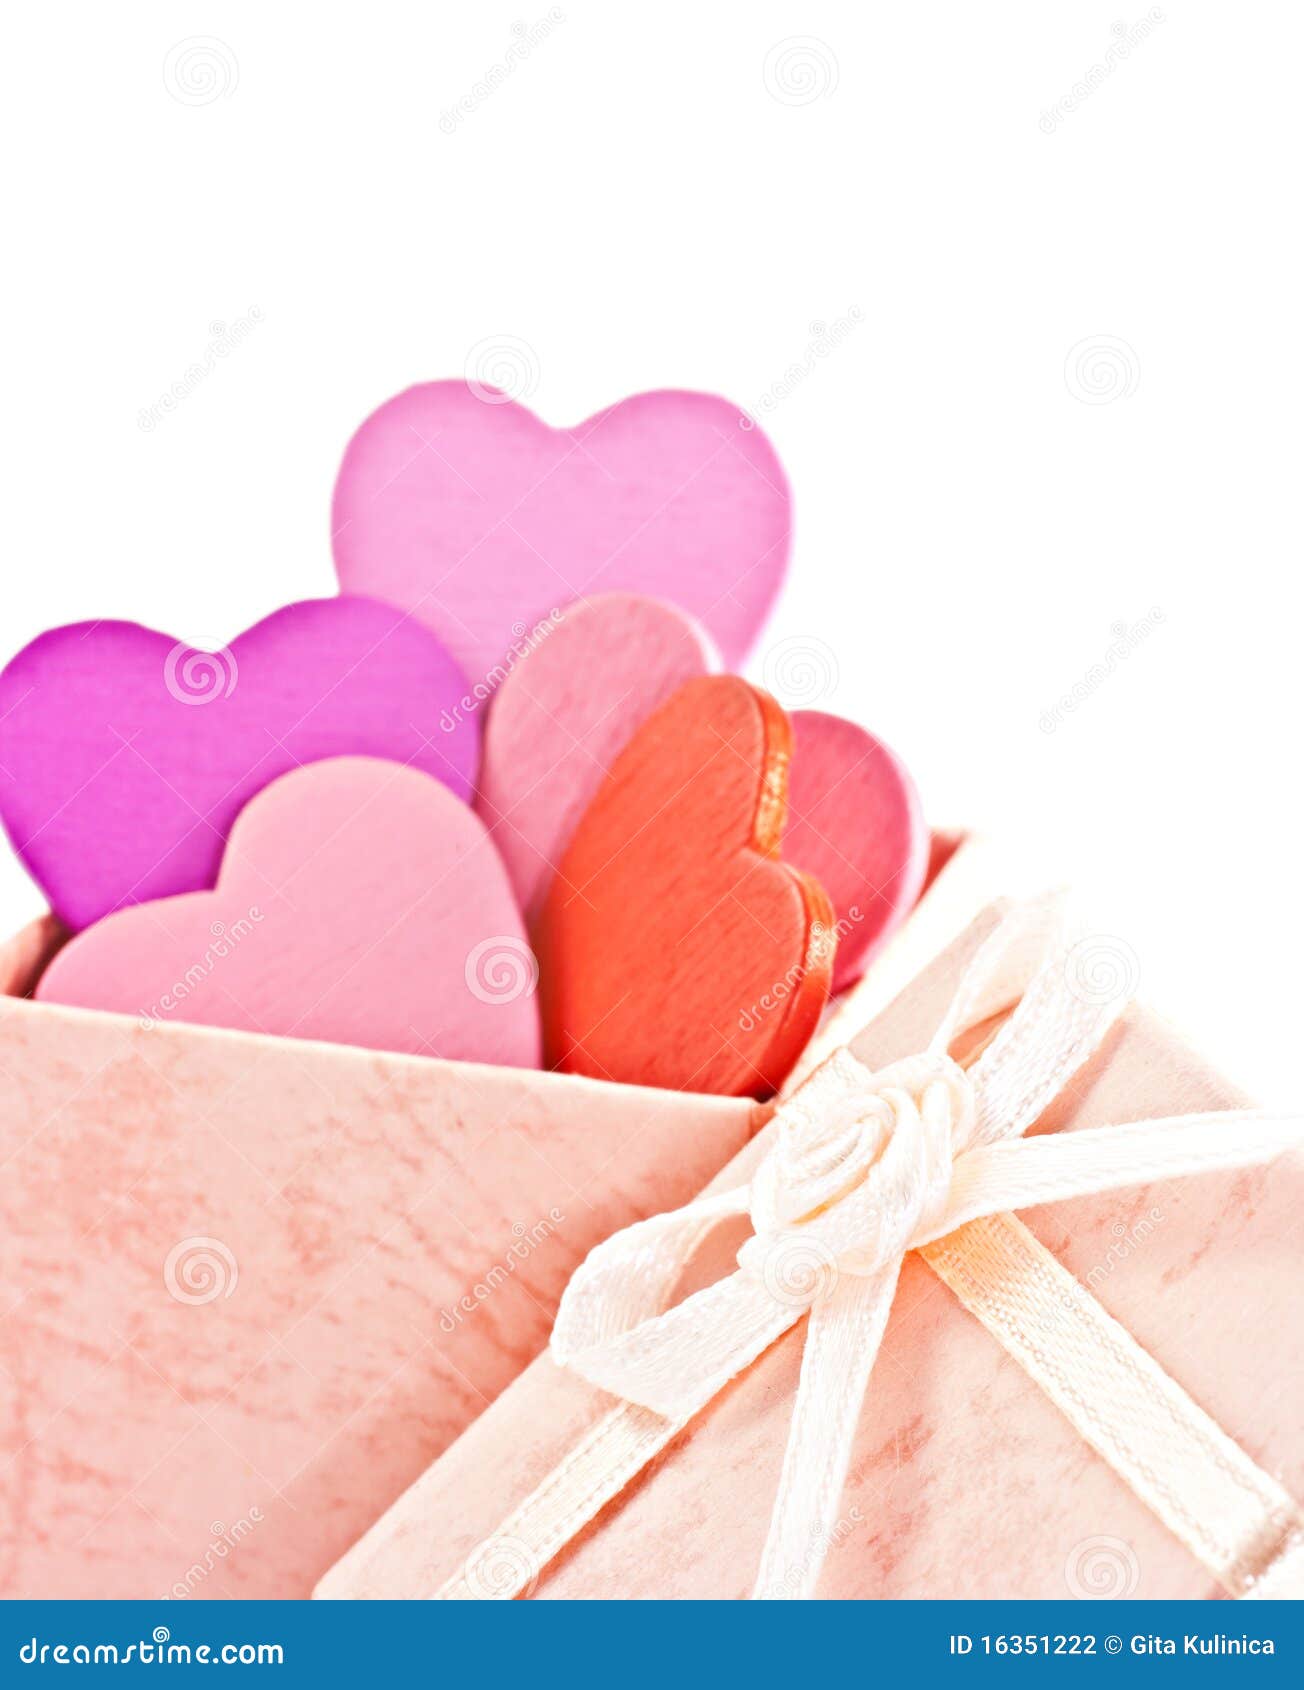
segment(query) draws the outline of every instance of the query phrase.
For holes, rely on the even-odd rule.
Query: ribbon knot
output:
[[[809,1596],[833,1533],[854,1430],[905,1256],[980,1218],[1181,1174],[1255,1165],[1304,1144],[1304,1118],[1243,1112],[1170,1118],[1023,1139],[1023,1135],[1100,1043],[1127,999],[1084,988],[1072,952],[1061,945],[1056,899],[1010,907],[968,965],[927,1051],[874,1073],[846,1047],[835,1052],[782,1104],[767,1131],[767,1151],[749,1182],[632,1225],[599,1245],[576,1272],[563,1296],[550,1344],[555,1361],[660,1421],[639,1424],[632,1452],[657,1449],[797,1320],[808,1320],[787,1451],[756,1589],[763,1596]],[[749,1216],[755,1232],[738,1253],[738,1272],[674,1303],[681,1273],[705,1237],[724,1220]],[[956,1036],[990,1022],[999,1011],[1009,1016],[972,1066],[963,1071],[947,1053]],[[591,1494],[566,1520],[587,1519],[596,1505]]]
[[[945,1054],[906,1059],[875,1075],[844,1046],[815,1070],[777,1114],[774,1143],[750,1186],[749,1211],[755,1235],[738,1251],[738,1266],[785,1306],[806,1307],[829,1296],[840,1275],[871,1276],[912,1248],[918,1237],[931,1235],[949,1196],[954,1157],[968,1146],[977,1115],[973,1087],[963,1070]]]

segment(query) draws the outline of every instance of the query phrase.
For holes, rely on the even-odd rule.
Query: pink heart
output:
[[[841,991],[863,973],[918,900],[928,868],[930,839],[915,785],[907,769],[889,748],[854,722],[818,711],[793,712],[794,749],[789,781],[789,811],[781,846],[781,857],[814,877],[827,891],[835,909],[837,940],[832,990]]]
[[[36,988],[40,1000],[133,1014],[148,1023],[173,1020],[507,1066],[537,1066],[541,1055],[535,965],[502,865],[480,821],[447,788],[418,770],[367,757],[325,760],[280,778],[251,802],[232,828],[216,888],[135,906],[105,918],[58,952]]]
[[[790,506],[786,480],[772,448],[748,418],[722,399],[694,392],[664,391],[632,396],[571,429],[554,430],[502,393],[454,380],[414,386],[381,406],[359,429],[346,450],[335,490],[332,522],[336,568],[344,590],[374,595],[411,611],[437,632],[475,683],[496,686],[536,626],[576,598],[620,589],[670,601],[699,619],[732,668],[744,659],[781,585],[789,550]]]
[[[477,775],[479,725],[474,718],[451,718],[467,684],[450,656],[422,625],[371,599],[340,598],[288,604],[210,656],[134,623],[94,622],[53,629],[26,646],[0,675],[0,816],[19,854],[65,924],[76,930],[127,904],[213,885],[228,828],[249,799],[273,779],[303,763],[348,753],[392,758],[425,770],[467,798]]]
[[[513,667],[490,702],[484,734],[481,783],[475,807],[489,825],[527,919],[536,915],[567,845],[613,761],[645,720],[685,681],[708,672],[713,665],[708,643],[693,620],[667,604],[630,594],[609,594],[575,604],[545,626],[544,636]]]

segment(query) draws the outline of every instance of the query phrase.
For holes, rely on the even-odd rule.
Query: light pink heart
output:
[[[574,604],[548,625],[527,656],[516,663],[489,704],[483,739],[481,783],[475,806],[490,828],[528,922],[536,915],[566,846],[617,755],[647,718],[684,682],[714,668],[714,656],[701,629],[687,616],[668,604],[630,594],[611,594]]]
[[[786,572],[791,526],[789,487],[771,446],[749,418],[723,399],[690,391],[651,392],[627,398],[570,429],[552,429],[503,393],[456,380],[414,386],[386,402],[361,425],[345,452],[334,494],[332,529],[336,568],[344,592],[374,595],[415,614],[438,633],[474,685],[496,685],[535,626],[577,598],[618,590],[666,600],[691,614],[707,629],[729,667],[742,663],[769,611]]]
[[[537,1066],[541,1057],[535,965],[503,866],[480,820],[444,786],[419,770],[370,758],[338,758],[306,766],[271,783],[240,813],[231,832],[215,889],[143,903],[108,916],[79,935],[56,956],[37,986],[38,999],[130,1014],[146,1022],[184,1021],[284,1036],[512,1066]]]

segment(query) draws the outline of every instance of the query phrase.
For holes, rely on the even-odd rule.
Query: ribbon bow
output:
[[[748,1183],[626,1228],[592,1251],[567,1286],[550,1344],[556,1360],[608,1392],[663,1417],[669,1432],[679,1428],[779,1336],[805,1316],[809,1322],[782,1474],[754,1595],[810,1596],[831,1541],[857,1420],[905,1255],[980,1217],[1164,1178],[1260,1163],[1304,1144],[1304,1117],[1238,1111],[1134,1123],[1025,1139],[1023,1135],[1105,1036],[1129,995],[1083,973],[1081,953],[1060,944],[1058,900],[1044,900],[1009,910],[966,971],[927,1051],[874,1074],[845,1046],[824,1061],[777,1110],[764,1157]],[[746,1214],[754,1227],[731,1276],[670,1306],[682,1270],[705,1236],[722,1221]],[[948,1054],[958,1036],[1013,1005],[1012,1013],[967,1072]]]

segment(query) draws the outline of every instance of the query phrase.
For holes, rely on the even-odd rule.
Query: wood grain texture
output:
[[[834,903],[837,937],[832,990],[838,993],[858,980],[916,903],[928,871],[930,838],[915,784],[901,760],[877,738],[854,722],[820,711],[793,712],[794,750],[789,785],[789,810],[782,841],[783,859],[811,874],[825,889]]]
[[[338,598],[285,605],[214,654],[195,650],[171,636],[127,622],[88,622],[49,630],[25,647],[0,673],[0,818],[21,858],[64,923],[74,931],[117,909],[150,899],[212,887],[232,822],[250,799],[278,776],[318,759],[346,755],[388,757],[426,771],[469,798],[478,767],[479,722],[472,717],[440,732],[440,722],[465,692],[466,682],[445,648],[419,623],[372,599]]]
[[[484,734],[481,781],[475,807],[490,829],[528,922],[536,919],[564,850],[614,760],[642,724],[680,685],[714,666],[707,638],[690,617],[665,603],[631,594],[607,594],[574,604],[545,626],[547,632],[513,666],[490,703]]]
[[[331,525],[337,573],[344,591],[372,594],[408,610],[435,630],[474,683],[497,684],[517,642],[556,609],[585,596],[614,591],[635,592],[676,604],[704,624],[729,665],[743,661],[768,614],[785,575],[790,544],[790,499],[782,467],[761,430],[729,401],[696,391],[661,391],[633,395],[569,429],[553,429],[505,394],[458,379],[416,385],[388,400],[361,424],[346,450],[335,488]]]
[[[120,910],[79,935],[54,958],[36,989],[40,1000],[133,1014],[147,1021],[174,1020],[510,1066],[537,1066],[540,1055],[535,963],[500,860],[482,825],[467,806],[425,773],[376,759],[340,758],[316,763],[274,782],[242,812],[231,833],[217,888]]]
[[[788,720],[773,698],[734,676],[711,676],[688,682],[640,729],[616,762],[576,831],[547,900],[539,931],[547,1057],[565,1070],[659,1087],[759,1096],[775,1090],[809,1038],[827,998],[832,968],[832,906],[820,885],[778,859],[792,738]]]

